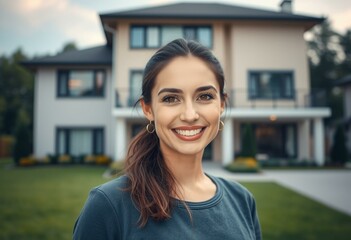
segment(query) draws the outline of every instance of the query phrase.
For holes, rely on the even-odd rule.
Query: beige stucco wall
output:
[[[234,104],[241,106],[251,106],[247,101],[248,75],[248,70],[284,70],[293,71],[294,77],[294,88],[303,91],[307,93],[309,88],[308,67],[306,53],[306,44],[303,38],[304,31],[303,27],[291,26],[279,26],[239,24],[237,25],[232,25],[230,39],[231,45],[232,67],[232,84],[236,94],[235,95]],[[294,101],[283,100],[278,102],[279,106],[294,106]],[[304,98],[303,94],[297,94],[299,104],[303,104]],[[257,101],[256,106],[262,105],[266,101]],[[267,106],[272,106],[269,101]]]
[[[111,68],[106,69],[106,75],[105,98],[82,98],[78,99],[62,98],[57,98],[57,68],[40,68],[37,72],[35,82],[35,95],[34,116],[35,120],[34,133],[34,155],[37,157],[43,157],[49,154],[55,154],[55,137],[56,127],[103,127],[105,136],[105,148],[106,154],[112,156],[113,152],[113,128],[111,110],[111,95]],[[101,69],[101,66],[96,68]],[[91,69],[96,67],[92,66]]]

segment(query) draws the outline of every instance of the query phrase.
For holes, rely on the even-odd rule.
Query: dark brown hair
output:
[[[144,131],[140,132],[130,143],[127,155],[125,172],[129,179],[130,183],[128,190],[130,191],[132,199],[140,212],[139,224],[142,228],[147,223],[149,216],[155,220],[164,220],[170,218],[172,207],[172,196],[177,195],[175,187],[175,178],[165,164],[159,145],[159,140],[156,133],[148,133],[145,128]],[[157,76],[164,67],[172,60],[177,57],[191,55],[197,57],[202,60],[208,65],[215,75],[220,87],[220,95],[223,102],[226,97],[224,90],[224,76],[222,68],[219,62],[209,49],[196,42],[182,39],[176,39],[158,50],[151,58],[148,62],[144,70],[142,86],[142,98],[145,104],[151,104],[151,94]]]

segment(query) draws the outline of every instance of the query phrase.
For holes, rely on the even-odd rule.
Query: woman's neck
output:
[[[166,164],[176,181],[176,185],[175,188],[176,192],[174,197],[179,198],[182,200],[196,202],[208,200],[210,198],[215,194],[216,188],[215,184],[204,174],[202,166],[202,158],[203,154],[202,152],[195,155],[169,155],[163,156]]]

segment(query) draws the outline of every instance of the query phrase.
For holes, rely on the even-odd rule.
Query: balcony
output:
[[[263,93],[257,93],[255,94],[249,93],[247,89],[234,89],[227,91],[229,99],[227,103],[229,108],[252,108],[250,109],[259,108],[305,108],[322,107],[326,107],[326,96],[323,91],[304,89],[296,89],[293,93],[289,95],[285,95],[281,93],[271,91]],[[133,108],[135,105],[140,95],[134,93],[128,89],[118,89],[115,93],[115,108]]]

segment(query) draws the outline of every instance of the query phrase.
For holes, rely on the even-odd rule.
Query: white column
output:
[[[127,149],[126,142],[126,120],[123,118],[117,118],[116,123],[116,137],[115,154],[115,158],[113,158],[117,161],[124,160],[124,159],[126,155],[126,147]]]
[[[310,121],[311,120],[308,119],[304,120],[298,124],[298,132],[297,136],[298,140],[297,142],[298,146],[298,159],[300,160],[305,159],[309,159],[311,158],[310,151]]]
[[[314,131],[314,157],[316,161],[317,165],[321,166],[324,165],[325,160],[324,151],[324,129],[323,122],[321,118],[316,118],[313,123]]]
[[[222,131],[222,165],[224,166],[230,163],[234,160],[234,137],[233,124],[233,120],[229,118],[224,121],[224,128]]]

